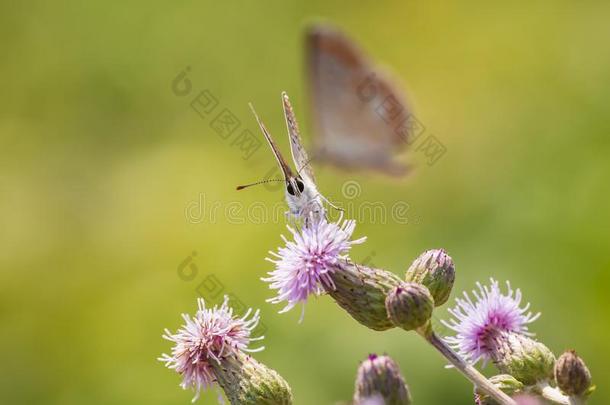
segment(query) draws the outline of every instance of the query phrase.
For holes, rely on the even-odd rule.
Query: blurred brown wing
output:
[[[404,97],[379,68],[375,68],[357,46],[341,33],[327,26],[317,25],[308,30],[306,41],[306,58],[312,114],[315,131],[315,157],[348,168],[372,168],[396,175],[403,174],[408,170],[406,166],[393,160],[394,156],[407,145],[403,122],[410,112]]]
[[[286,92],[282,92],[283,107],[288,131],[292,156],[298,173],[307,176],[311,181],[315,183],[315,179],[308,155],[303,145],[298,126],[289,98]]]

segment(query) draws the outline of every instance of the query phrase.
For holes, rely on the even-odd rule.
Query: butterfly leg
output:
[[[330,205],[330,206],[338,211],[342,211],[343,213],[344,209],[339,207],[338,207],[331,202],[325,197],[321,194],[318,194],[318,197],[319,195],[321,199]]]
[[[289,224],[292,224],[296,221],[294,220],[298,217],[290,210],[286,210],[285,212],[285,216],[287,221]]]

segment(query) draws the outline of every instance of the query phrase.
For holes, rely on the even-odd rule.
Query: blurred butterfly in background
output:
[[[407,166],[394,160],[395,155],[402,151],[408,144],[413,127],[417,123],[412,114],[400,89],[391,82],[387,75],[374,65],[355,43],[340,32],[326,25],[314,25],[306,32],[305,51],[307,77],[306,85],[310,94],[312,120],[315,136],[315,148],[313,154],[317,161],[327,162],[346,169],[371,169],[394,175],[404,175],[407,171]]]
[[[270,147],[282,172],[284,178],[279,180],[286,183],[285,194],[290,214],[295,218],[301,220],[306,224],[310,221],[325,217],[325,209],[323,205],[324,200],[334,207],[327,199],[320,194],[317,188],[310,160],[303,146],[295,116],[287,94],[283,91],[282,99],[291,152],[296,171],[295,173],[287,163],[269,132],[250,103],[250,106],[262,132]],[[278,181],[278,179],[271,179],[236,187],[237,190],[271,181]]]

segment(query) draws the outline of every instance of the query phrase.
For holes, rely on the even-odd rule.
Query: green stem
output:
[[[436,349],[460,372],[482,391],[502,405],[517,405],[515,401],[506,394],[496,387],[483,375],[471,365],[465,361],[452,349],[431,329],[430,324],[418,330],[419,334]]]

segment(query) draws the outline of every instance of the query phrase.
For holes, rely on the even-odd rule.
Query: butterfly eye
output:
[[[292,195],[293,197],[295,194],[293,187],[291,183],[290,182],[287,186],[286,191],[287,189],[288,194]]]
[[[304,190],[304,185],[303,181],[297,178],[296,181],[297,187],[300,193],[302,193]]]

